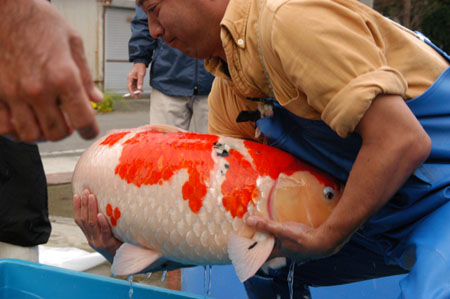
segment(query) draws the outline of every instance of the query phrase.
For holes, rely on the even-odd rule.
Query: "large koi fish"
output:
[[[77,164],[73,177],[73,192],[79,194],[86,188],[97,196],[99,211],[107,216],[114,235],[124,243],[117,252],[112,267],[112,273],[120,275],[136,274],[163,257],[174,262],[191,265],[233,264],[240,280],[244,281],[253,275],[267,260],[274,246],[274,237],[265,233],[257,232],[245,224],[244,220],[247,215],[258,215],[282,222],[295,221],[316,227],[325,221],[341,196],[341,185],[322,172],[273,147],[254,142],[214,135],[185,132],[173,127],[161,126],[146,126],[137,128],[111,131],[85,151]]]

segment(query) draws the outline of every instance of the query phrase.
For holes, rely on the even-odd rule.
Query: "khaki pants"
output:
[[[39,253],[38,246],[24,247],[10,244],[6,243],[0,242],[0,258],[4,258],[17,259],[26,260],[35,262],[39,262]]]
[[[166,95],[153,87],[151,94],[150,101],[150,124],[163,124],[175,126],[182,129],[200,133],[207,133],[208,129],[208,96],[199,96],[177,97]]]

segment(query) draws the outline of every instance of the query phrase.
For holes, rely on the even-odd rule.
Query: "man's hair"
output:
[[[136,0],[136,3],[140,6],[146,1],[144,0]]]

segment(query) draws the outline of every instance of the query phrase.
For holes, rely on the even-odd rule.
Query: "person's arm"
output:
[[[383,95],[376,98],[369,109],[359,123],[357,129],[362,138],[362,145],[352,169],[344,190],[343,196],[328,220],[318,228],[314,229],[293,223],[278,223],[251,216],[246,222],[259,230],[266,231],[277,236],[279,247],[275,255],[287,256],[300,261],[327,256],[337,252],[360,226],[389,201],[389,200],[413,172],[417,168],[425,161],[431,151],[431,140],[403,100],[400,96],[388,95]]]
[[[61,139],[72,133],[73,129],[78,130],[81,136],[88,139],[96,137],[100,132],[94,116],[94,112],[89,101],[101,101],[103,96],[93,83],[85,57],[82,40],[78,33],[67,23],[51,4],[44,0],[25,0],[9,1],[1,0],[0,5],[0,82],[0,135],[11,134],[24,141],[29,142],[44,138],[53,141]]]
[[[132,94],[137,90],[143,90],[143,80],[146,73],[146,69],[152,60],[153,53],[157,45],[157,40],[153,39],[150,35],[148,27],[147,15],[143,11],[137,4],[136,6],[136,12],[135,16],[131,22],[131,30],[132,34],[128,44],[129,50],[129,61],[134,63],[134,65],[127,77],[127,83],[128,91]]]

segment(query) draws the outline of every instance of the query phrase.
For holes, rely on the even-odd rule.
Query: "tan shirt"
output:
[[[216,76],[209,98],[210,109],[209,120],[209,132],[247,139],[254,139],[254,123],[236,123],[236,118],[241,110],[256,110],[256,104],[245,97],[266,97],[272,95],[265,75],[259,52],[263,56],[265,68],[277,101],[298,116],[311,119],[321,119],[343,138],[353,131],[377,95],[392,94],[400,95],[406,100],[417,97],[425,91],[448,66],[447,62],[429,46],[407,31],[355,0],[230,0],[222,24],[221,36],[228,64],[228,73],[222,59],[212,58],[205,62],[206,68]],[[258,38],[261,46],[258,52]]]

